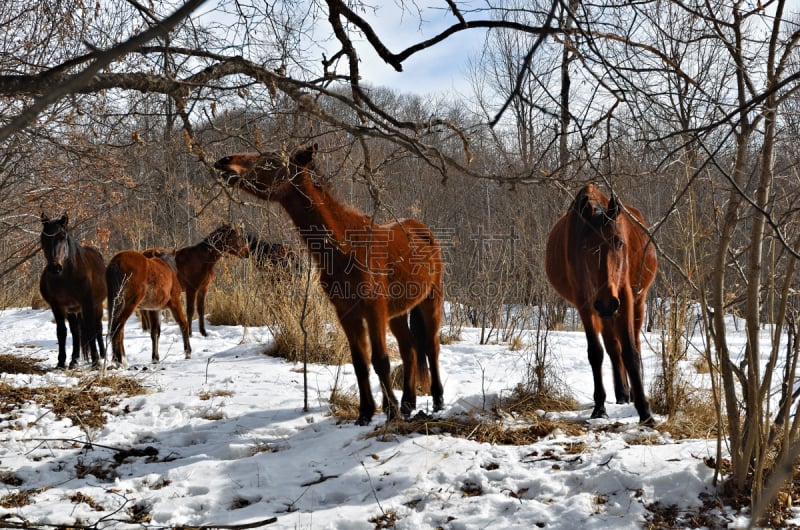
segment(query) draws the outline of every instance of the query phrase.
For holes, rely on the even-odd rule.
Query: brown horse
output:
[[[125,323],[137,307],[142,310],[143,319],[147,319],[152,343],[152,363],[159,363],[158,343],[160,332],[160,309],[168,308],[179,325],[183,339],[185,358],[191,358],[191,349],[189,341],[189,326],[180,302],[181,287],[178,279],[174,256],[168,253],[148,258],[141,253],[131,250],[126,250],[115,255],[110,261],[106,271],[108,290],[109,331],[113,352],[112,361],[115,366],[128,367],[123,343]]]
[[[411,219],[376,225],[371,218],[340,203],[314,181],[319,175],[314,158],[318,147],[314,146],[294,151],[287,159],[276,152],[234,154],[218,160],[214,166],[222,171],[228,183],[260,198],[279,202],[293,220],[320,270],[320,282],[335,310],[349,343],[360,394],[358,425],[368,425],[376,409],[369,383],[370,359],[379,379],[383,396],[383,407],[390,421],[398,416],[398,403],[391,389],[389,359],[386,352],[386,323],[397,339],[404,367],[404,381],[400,413],[408,416],[416,407],[416,385],[423,386],[430,380],[434,411],[442,410],[444,403],[438,361],[443,295],[441,279],[443,269],[441,251],[431,232],[425,225]]]
[[[588,344],[588,356],[593,372],[595,405],[590,418],[607,417],[605,406],[606,395],[602,379],[603,348],[598,337],[600,333],[612,363],[616,403],[628,403],[632,397],[641,422],[651,426],[654,422],[643,387],[640,352],[640,332],[643,323],[646,293],[654,278],[657,266],[656,251],[648,233],[643,229],[644,218],[636,208],[622,205],[612,194],[611,200],[590,183],[580,190],[566,213],[554,224],[547,241],[545,267],[548,279],[558,293],[577,308],[583,324]]]
[[[92,366],[98,367],[100,358],[106,359],[102,325],[103,305],[106,295],[105,265],[101,254],[95,248],[81,245],[73,239],[68,230],[68,217],[65,212],[59,219],[50,220],[43,212],[41,216],[42,230],[40,237],[41,245],[47,264],[40,278],[40,290],[44,299],[50,306],[56,322],[58,345],[58,368],[66,368],[66,331],[65,318],[68,322],[73,342],[73,351],[69,369],[77,365],[80,351],[91,351]]]
[[[225,253],[242,258],[248,257],[249,253],[248,242],[238,229],[224,223],[216,229],[198,244],[181,248],[173,252],[181,288],[186,294],[186,313],[187,321],[191,324],[196,307],[198,314],[198,324],[201,335],[207,336],[205,325],[205,300],[210,283],[215,275],[215,266]],[[169,252],[164,249],[147,249],[142,253],[146,256],[151,257],[160,253]],[[147,324],[143,319],[143,326]]]

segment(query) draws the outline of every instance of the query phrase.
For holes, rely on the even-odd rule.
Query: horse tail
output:
[[[414,376],[415,386],[421,389],[426,393],[430,392],[431,378],[426,349],[427,330],[423,316],[422,311],[418,305],[410,311],[410,330],[412,337],[414,347],[417,356],[416,369]]]
[[[122,290],[124,285],[125,277],[116,261],[112,261],[108,266],[106,270],[107,296],[107,300],[108,318],[109,326],[113,325],[115,311],[120,311],[120,299]],[[109,334],[112,332],[109,328]]]

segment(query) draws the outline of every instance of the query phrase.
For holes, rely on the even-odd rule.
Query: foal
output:
[[[442,316],[442,257],[440,248],[429,229],[418,221],[409,219],[377,225],[370,217],[340,203],[316,182],[318,172],[314,158],[317,145],[295,151],[287,159],[277,152],[232,154],[217,161],[214,166],[223,173],[226,182],[262,199],[277,201],[291,217],[320,269],[320,283],[336,312],[349,343],[352,361],[358,382],[360,399],[358,426],[370,423],[376,408],[369,384],[370,361],[378,376],[383,396],[383,407],[390,421],[398,416],[398,403],[391,389],[389,360],[386,350],[386,332],[387,324],[397,339],[404,366],[403,393],[399,412],[408,416],[416,407],[416,385],[423,386],[430,380],[434,411],[442,410],[444,404],[439,369],[439,332]]]

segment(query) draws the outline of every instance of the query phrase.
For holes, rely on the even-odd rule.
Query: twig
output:
[[[370,486],[371,491],[380,510],[382,515],[386,516],[386,513],[382,507],[376,491],[372,483],[372,480],[367,468],[362,460],[361,464],[367,476]]]

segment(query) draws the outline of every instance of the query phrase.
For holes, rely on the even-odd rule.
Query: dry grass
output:
[[[223,260],[219,266],[219,270],[209,289],[206,299],[206,321],[212,325],[227,325],[260,326],[268,324],[270,311],[271,297],[269,291],[265,285],[265,279],[253,268],[246,262],[234,262],[230,260]]]
[[[198,396],[200,400],[207,401],[212,399],[215,397],[230,397],[234,395],[234,392],[227,390],[214,390],[212,391],[201,391]]]
[[[0,354],[0,373],[17,374],[42,374],[43,370],[38,367],[39,362],[40,363],[44,361],[11,354]]]
[[[11,414],[31,401],[49,409],[59,418],[66,418],[72,420],[74,424],[89,428],[99,428],[106,424],[105,408],[117,406],[122,398],[147,393],[146,389],[137,378],[116,374],[106,375],[100,373],[93,373],[80,379],[75,386],[68,387],[53,385],[38,387],[19,387],[0,381],[0,413]],[[33,361],[19,358],[15,361],[5,363],[6,373],[35,373]],[[9,372],[13,366],[20,371]],[[1,356],[7,361],[13,356]]]
[[[304,273],[290,274],[283,269],[259,270],[248,264],[240,267],[221,270],[214,282],[207,299],[208,323],[219,325],[267,326],[275,338],[265,353],[294,362],[302,361],[306,351],[308,362],[333,365],[349,362],[349,348],[332,306],[320,289],[317,276],[312,274],[307,289],[307,277]],[[303,326],[306,332],[304,337]]]
[[[332,391],[329,400],[330,413],[340,422],[349,421],[355,421],[359,415],[359,394],[355,391],[343,391],[337,385]]]
[[[435,434],[445,434],[473,441],[498,445],[530,445],[557,430],[576,436],[587,433],[585,426],[575,422],[549,420],[537,415],[533,415],[525,418],[527,425],[523,426],[508,427],[499,421],[493,421],[487,418],[474,415],[463,415],[444,419],[416,418],[410,421],[399,421],[386,424],[377,427],[370,436],[381,437],[391,434],[407,435],[414,434],[430,435]]]
[[[32,497],[44,490],[36,489],[28,489],[26,490],[21,490],[7,494],[1,497],[0,498],[0,507],[8,509],[24,507],[32,503]]]
[[[519,384],[509,396],[505,398],[501,406],[509,412],[530,416],[537,415],[539,410],[552,411],[565,411],[578,409],[579,405],[566,388],[559,386],[553,386],[532,391],[530,386]]]
[[[34,309],[42,309],[48,307],[41,295],[39,289],[39,276],[41,271],[33,261],[23,263],[16,273],[5,276],[0,282],[0,309],[5,309],[15,307],[31,307]]]
[[[714,400],[709,389],[692,389],[685,394],[678,411],[669,416],[668,419],[655,427],[661,432],[668,432],[674,439],[691,439],[716,437],[719,426],[715,410]]]

